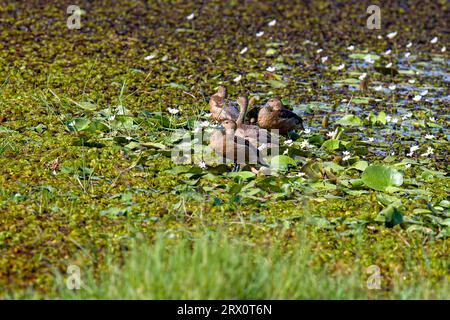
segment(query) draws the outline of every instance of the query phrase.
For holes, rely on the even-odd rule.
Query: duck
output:
[[[224,159],[227,159],[233,161],[234,165],[233,171],[238,171],[241,164],[258,164],[267,167],[267,164],[261,155],[258,149],[246,139],[235,135],[235,131],[237,128],[236,122],[228,119],[221,122],[225,130],[215,130],[210,137],[210,147]]]
[[[280,134],[285,135],[289,132],[296,129],[304,130],[302,118],[293,112],[289,110],[282,107],[282,104],[279,98],[274,97],[269,99],[266,105],[259,110],[258,115],[258,125],[263,128],[268,129],[278,129]]]
[[[239,105],[240,111],[238,119],[236,121],[236,126],[235,135],[244,139],[248,140],[251,144],[255,146],[259,149],[261,147],[269,147],[273,139],[270,133],[266,130],[255,125],[245,124],[244,121],[247,110],[249,103],[246,97],[240,96],[237,100],[237,104]]]
[[[233,104],[226,100],[227,92],[226,87],[221,84],[218,88],[217,92],[210,97],[209,106],[210,111],[212,119],[218,121],[228,120],[232,120],[236,121],[239,116],[239,111],[237,106]]]

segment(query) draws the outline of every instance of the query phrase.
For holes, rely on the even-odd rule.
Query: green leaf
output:
[[[275,80],[269,80],[266,82],[274,88],[284,88],[288,85],[286,83],[281,81]]]
[[[335,150],[339,148],[340,142],[339,140],[335,139],[331,139],[327,140],[322,144],[321,148],[328,150]]]
[[[362,124],[362,120],[357,116],[353,115],[349,114],[351,115],[345,115],[335,123],[340,124],[344,126],[359,126]]]
[[[387,187],[396,186],[400,186],[403,182],[403,178],[402,174],[398,171],[390,167],[377,165],[372,165],[365,169],[362,175],[362,179],[365,185],[370,188],[380,191],[385,191]]]
[[[67,125],[70,131],[82,131],[88,129],[91,123],[92,122],[88,119],[84,118],[77,118],[68,123]]]
[[[231,177],[237,177],[242,179],[245,180],[256,177],[254,176],[256,175],[252,172],[248,171],[242,171],[238,172],[232,172],[228,173],[228,176]]]
[[[387,227],[391,228],[403,222],[403,216],[401,212],[395,206],[391,205],[389,205],[389,206],[382,210],[378,215],[376,219],[376,221],[384,221],[386,226]]]
[[[289,165],[297,166],[297,162],[292,158],[288,156],[284,155],[279,155],[274,157],[271,160],[271,167],[272,167],[277,170],[287,170]]]

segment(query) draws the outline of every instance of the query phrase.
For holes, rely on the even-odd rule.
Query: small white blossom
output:
[[[284,144],[288,146],[291,146],[293,143],[294,142],[290,139],[286,140],[285,140]]]
[[[203,117],[209,118],[213,115],[211,113],[207,113],[203,115],[205,116]]]
[[[416,151],[420,148],[419,147],[418,145],[413,145],[415,146],[411,146],[408,154],[407,155],[407,156],[412,157],[415,151]]]
[[[412,42],[409,42],[406,46],[406,48],[410,48],[412,46]]]
[[[390,61],[387,65],[386,63],[386,68],[391,68],[392,67],[392,63]]]
[[[399,119],[397,117],[393,117],[391,121],[394,125],[395,124],[398,123]]]
[[[444,47],[446,46],[442,47],[441,52],[444,52],[442,53],[446,52],[446,47]]]
[[[185,18],[188,20],[193,20],[195,16],[195,15],[196,14],[192,13]]]
[[[385,54],[386,55],[390,55],[392,51],[391,49],[390,49],[386,51]]]
[[[378,85],[380,86],[374,87],[375,92],[376,91],[380,91],[384,89],[383,88],[382,85]]]
[[[410,52],[406,52],[405,54],[405,58],[407,58],[412,54]]]
[[[422,96],[420,95],[415,95],[413,98],[413,100],[417,102],[421,100],[422,98]]]
[[[374,64],[375,62],[375,60],[371,59],[371,56],[370,55],[366,55],[364,58],[364,61],[370,64]]]
[[[205,169],[207,167],[205,161],[201,160],[198,164],[198,165],[201,169]]]
[[[327,136],[331,138],[334,138],[336,135],[338,130],[336,129],[337,130],[327,132],[326,135]]]
[[[270,72],[274,72],[275,70],[276,69],[272,66],[271,66],[267,68],[266,67],[266,71]]]
[[[316,50],[316,53],[320,53],[324,50],[322,48],[318,48],[320,49]]]
[[[302,177],[306,175],[307,174],[303,172],[299,172],[295,175],[301,177]]]
[[[435,138],[435,136],[431,134],[426,134],[425,136],[425,140],[426,139],[430,140]]]
[[[410,168],[411,166],[410,162],[409,164],[408,162],[405,166],[406,169]]]
[[[396,89],[396,85],[394,84],[390,85],[389,85],[388,89],[389,87],[389,90],[394,91]]]
[[[338,70],[343,70],[345,68],[345,64],[343,63],[336,68]]]
[[[347,47],[347,50],[352,51],[355,49],[354,45],[351,45]]]
[[[374,138],[373,137],[369,137],[367,141],[370,142],[374,142]]]
[[[304,140],[300,145],[301,148],[304,149],[310,148],[311,146],[307,140]]]
[[[238,82],[241,81],[242,77],[242,75],[239,75],[233,79],[234,82]]]
[[[363,80],[367,77],[367,73],[363,73],[359,76],[359,80]]]
[[[287,148],[283,153],[283,155],[287,155],[289,150]]]
[[[264,31],[259,31],[261,32],[256,33],[256,37],[260,37],[264,35]]]
[[[407,81],[411,84],[413,84],[417,81],[414,79],[410,79]]]
[[[248,47],[244,47],[240,52],[241,55],[245,54],[248,50]]]
[[[428,119],[432,122],[435,122],[437,120],[433,117],[431,117]]]
[[[438,42],[438,37],[434,37],[430,42],[430,43],[434,44]]]
[[[271,21],[267,24],[269,25],[267,26],[272,27],[276,25],[277,21],[275,19]]]
[[[397,31],[389,33],[385,36],[387,36],[387,38],[392,39],[397,35]]]
[[[174,115],[179,113],[180,111],[179,109],[168,107],[168,109],[166,110],[170,111],[168,112]]]
[[[157,56],[155,54],[151,54],[147,56],[143,59],[147,61],[155,58]]]
[[[307,128],[305,130],[304,128],[304,133],[307,134],[309,134],[311,131],[311,129]]]
[[[208,127],[210,124],[210,122],[208,121],[200,121],[199,124],[199,126],[203,128],[204,127]]]
[[[321,58],[321,62],[324,63],[328,60],[328,56],[323,57]]]
[[[350,152],[348,151],[343,151],[342,154],[343,156],[342,160],[345,161],[349,160],[351,157]]]
[[[435,150],[431,147],[428,147],[426,152],[422,154],[421,155],[421,156],[426,157],[431,156],[429,155],[433,155],[434,151]]]
[[[392,117],[390,115],[386,115],[386,121],[389,122],[391,121]]]
[[[423,96],[427,95],[429,91],[426,89],[423,91],[422,91],[420,95]]]

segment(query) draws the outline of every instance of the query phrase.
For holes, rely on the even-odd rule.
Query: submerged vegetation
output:
[[[65,6],[46,2],[0,4],[0,88],[0,296],[64,297],[201,298],[448,298],[448,283],[450,279],[449,116],[448,4],[444,1],[400,3],[382,9],[381,30],[366,29],[366,3],[359,1],[264,2],[210,1],[200,4],[181,2],[173,4],[129,0],[109,5],[109,1],[79,2],[83,11],[80,30],[68,30]],[[194,156],[192,163],[174,163],[170,151],[198,130],[207,132],[215,126],[208,116],[208,99],[220,84],[227,86],[230,96],[252,96],[260,106],[273,96],[280,96],[284,105],[303,117],[305,129],[280,140],[280,156],[268,160],[274,173],[269,175],[248,171],[230,172],[232,167]],[[69,265],[78,265],[89,281],[92,291],[68,292],[62,279]],[[153,293],[154,271],[145,272],[147,263],[160,260],[165,274],[161,276],[163,290],[186,285],[186,291],[171,296]],[[380,290],[369,290],[366,286],[368,266],[378,265],[382,277]],[[223,295],[212,292],[227,275],[236,282],[236,291],[224,287]],[[128,281],[135,292],[109,291],[119,281]],[[233,245],[216,240],[217,233],[233,241]],[[142,295],[131,283],[143,283]],[[127,274],[141,271],[145,273],[132,279]],[[225,267],[238,269],[222,274]],[[333,279],[343,279],[338,288]],[[202,283],[214,279],[215,286]],[[303,238],[308,247],[298,245]],[[139,238],[139,249],[132,245]]]

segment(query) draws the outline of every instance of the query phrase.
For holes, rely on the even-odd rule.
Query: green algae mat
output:
[[[384,298],[450,298],[449,110],[450,104],[449,10],[447,1],[409,1],[380,5],[380,29],[368,29],[368,1],[211,1],[199,2],[130,1],[77,1],[77,9],[57,1],[11,1],[0,4],[0,253],[0,298],[251,298]],[[280,139],[280,155],[267,158],[271,174],[244,168],[237,172],[210,157],[207,141],[197,141],[196,134],[214,131],[207,104],[219,85],[226,85],[231,100],[241,95],[255,97],[257,106],[263,106],[270,97],[279,96],[285,106],[302,117],[305,128]],[[75,269],[85,285],[76,291],[71,281]],[[189,157],[174,156],[173,149],[189,151]]]

